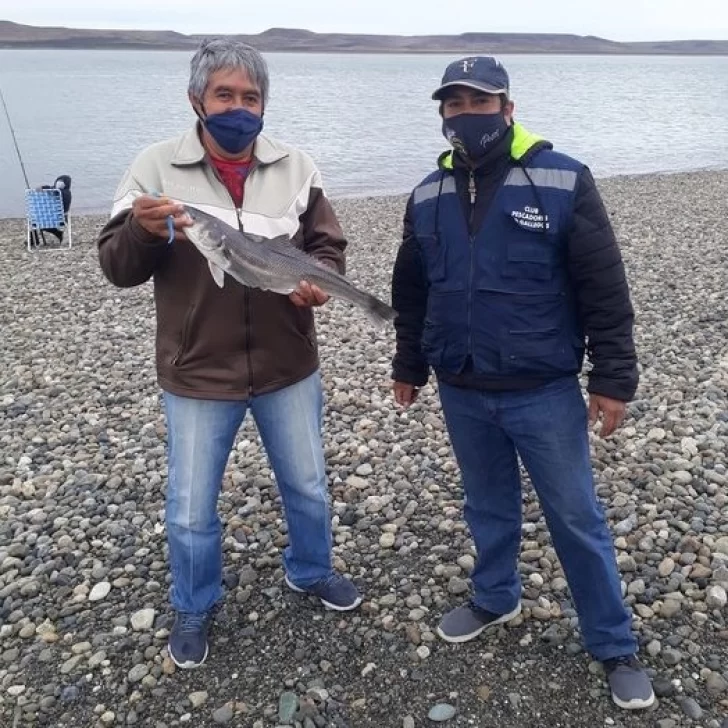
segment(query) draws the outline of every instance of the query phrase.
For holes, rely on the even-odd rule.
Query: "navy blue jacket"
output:
[[[512,390],[535,386],[581,370],[585,348],[592,366],[588,391],[626,401],[634,397],[638,378],[632,330],[634,317],[620,252],[606,212],[589,170],[577,161],[553,151],[551,145],[516,127],[476,170],[472,171],[455,155],[442,155],[440,168],[416,188],[407,205],[403,242],[394,267],[392,299],[397,312],[397,351],[393,363],[395,380],[422,386],[432,366],[439,378],[454,385],[489,390]]]

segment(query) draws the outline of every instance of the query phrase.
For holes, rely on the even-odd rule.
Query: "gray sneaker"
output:
[[[651,681],[642,666],[634,655],[630,655],[602,661],[607,676],[613,700],[620,708],[631,710],[645,709],[653,705],[655,697]]]
[[[189,669],[201,666],[205,661],[209,653],[208,633],[212,617],[212,611],[200,613],[177,612],[174,624],[170,633],[168,643],[168,652],[173,662],[182,669]]]
[[[354,584],[345,577],[334,572],[327,578],[321,580],[310,586],[303,588],[293,583],[286,574],[284,578],[286,585],[293,591],[299,593],[306,593],[318,597],[324,606],[329,609],[342,612],[353,610],[361,604],[362,598]]]
[[[436,629],[437,634],[444,640],[451,643],[463,643],[475,638],[485,630],[490,627],[508,622],[516,617],[521,611],[520,601],[510,613],[500,615],[493,613],[479,607],[471,601],[452,610],[445,615]]]

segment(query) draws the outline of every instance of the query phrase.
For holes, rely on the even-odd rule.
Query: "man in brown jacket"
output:
[[[116,286],[131,287],[153,280],[157,316],[156,361],[168,425],[169,450],[166,519],[172,578],[170,597],[177,616],[169,639],[169,654],[180,668],[201,666],[208,654],[208,631],[213,609],[221,597],[222,546],[217,502],[224,470],[236,435],[247,411],[251,410],[276,477],[288,523],[289,545],[284,553],[285,581],[292,590],[314,594],[329,608],[342,611],[356,608],[362,600],[354,584],[331,569],[331,526],[321,433],[322,391],[312,309],[328,300],[321,290],[304,282],[289,297],[247,288],[228,278],[223,289],[216,286],[202,255],[185,239],[184,228],[191,222],[182,212],[181,204],[193,205],[249,232],[269,237],[287,233],[295,245],[344,273],[346,240],[323,191],[320,175],[310,158],[261,134],[269,83],[266,63],[257,51],[235,40],[217,39],[204,42],[192,59],[188,96],[198,120],[195,127],[180,137],[150,146],[135,159],[118,187],[110,219],[97,240],[103,274]],[[174,221],[174,239],[169,241],[166,222],[170,214]]]

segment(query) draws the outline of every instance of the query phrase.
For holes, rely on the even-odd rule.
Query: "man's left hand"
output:
[[[590,394],[589,401],[589,421],[592,426],[601,418],[602,424],[600,432],[600,437],[607,437],[614,433],[617,428],[622,424],[626,414],[626,403],[622,401],[609,398],[602,395],[594,394]]]
[[[302,307],[307,307],[320,306],[324,304],[329,300],[329,296],[318,287],[305,281],[301,281],[298,288],[289,295],[289,299],[297,306]]]

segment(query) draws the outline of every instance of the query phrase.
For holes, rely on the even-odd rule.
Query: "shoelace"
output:
[[[180,613],[180,633],[196,633],[203,629],[209,618],[209,613],[205,612],[200,614],[194,613]]]
[[[627,656],[622,656],[603,661],[608,670],[613,670],[621,666],[632,668],[638,667],[638,663],[634,656],[631,655]]]
[[[324,580],[317,585],[317,591],[321,591],[326,589],[330,587],[336,587],[340,582],[342,578],[339,574],[332,574]]]

